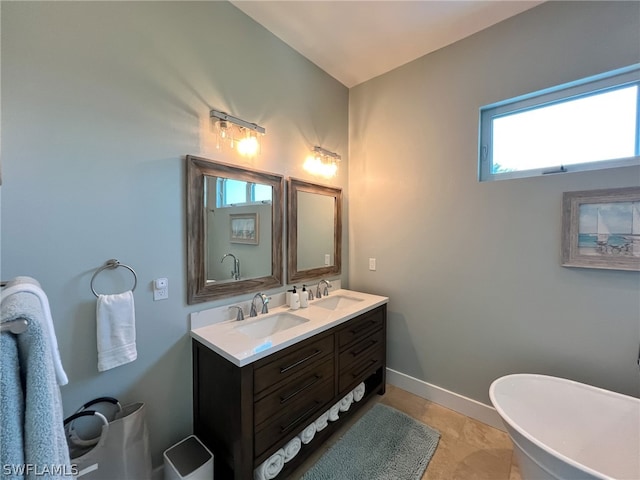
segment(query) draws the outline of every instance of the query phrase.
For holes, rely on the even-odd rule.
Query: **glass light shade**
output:
[[[237,149],[240,154],[248,157],[252,157],[259,153],[260,147],[259,141],[257,137],[247,131],[247,135],[238,142]]]
[[[303,168],[310,173],[329,178],[335,176],[338,168],[336,160],[327,156],[324,156],[316,153],[308,156],[305,161]]]

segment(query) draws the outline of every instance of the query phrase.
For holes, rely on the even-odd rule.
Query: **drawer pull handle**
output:
[[[281,426],[281,433],[283,433],[289,430],[295,426],[299,423],[305,418],[314,410],[318,407],[317,406],[322,402],[315,400],[313,405],[312,407],[308,409],[287,425],[285,426]]]
[[[319,375],[314,375],[314,378],[309,382],[304,385],[293,392],[284,397],[280,397],[280,404],[284,403],[293,397],[294,397],[300,393],[313,385],[323,377]]]
[[[315,352],[300,360],[286,367],[282,367],[280,368],[280,372],[281,374],[286,372],[291,369],[313,358],[323,352],[320,350],[316,350]]]
[[[350,330],[351,335],[356,335],[361,332],[368,329],[369,328],[377,323],[377,319],[373,319],[361,325],[356,328]]]
[[[356,351],[352,351],[351,354],[355,357],[359,355],[377,343],[377,340],[373,340],[371,341],[370,341],[364,346],[363,347]]]
[[[352,377],[355,378],[361,375],[362,374],[374,364],[378,361],[376,359],[372,359],[366,364],[364,368],[361,369],[357,372],[352,374]]]

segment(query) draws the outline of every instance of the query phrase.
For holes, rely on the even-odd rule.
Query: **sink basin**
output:
[[[356,304],[362,301],[362,299],[356,298],[340,295],[336,295],[319,299],[309,304],[312,306],[315,306],[330,310],[336,310],[345,308]]]
[[[309,321],[310,320],[286,312],[276,314],[253,320],[249,320],[250,323],[243,323],[235,327],[236,331],[253,338],[264,338],[278,332],[286,330]]]

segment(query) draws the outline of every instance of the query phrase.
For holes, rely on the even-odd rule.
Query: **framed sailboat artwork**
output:
[[[575,267],[640,271],[640,187],[584,191],[568,192],[563,193],[562,238],[562,266]]]

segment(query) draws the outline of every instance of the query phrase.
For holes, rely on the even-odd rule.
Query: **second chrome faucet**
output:
[[[328,296],[329,294],[328,289],[333,287],[332,286],[329,280],[323,279],[318,282],[316,290],[316,298],[321,298],[324,294],[324,296]],[[326,285],[321,293],[320,286],[323,282]]]
[[[264,314],[268,313],[268,307],[269,297],[261,293],[257,293],[253,298],[251,302],[250,317],[255,317],[258,315],[257,310],[255,306],[255,302],[256,298],[260,299],[262,303],[261,313]]]

